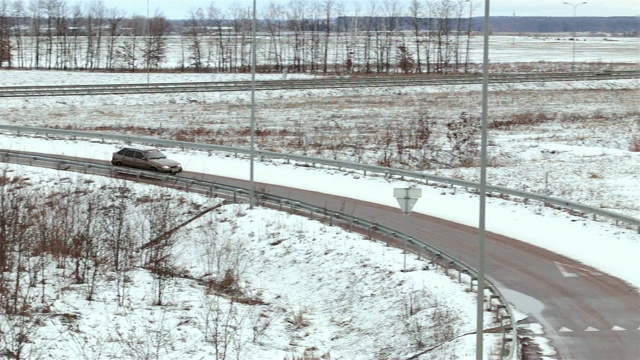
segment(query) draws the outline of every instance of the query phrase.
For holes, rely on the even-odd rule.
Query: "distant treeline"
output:
[[[493,32],[540,33],[578,32],[603,33],[609,33],[621,36],[631,36],[635,37],[640,35],[640,22],[638,17],[628,16],[606,17],[511,17],[501,16],[503,17],[490,17],[490,25]],[[484,24],[482,18],[477,18],[472,20],[474,24],[474,30],[480,31],[484,31]]]

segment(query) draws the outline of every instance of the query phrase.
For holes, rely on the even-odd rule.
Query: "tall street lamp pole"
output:
[[[256,0],[253,0],[252,30],[251,53],[251,102],[250,147],[250,195],[249,204],[251,210],[254,206],[255,189],[254,172],[255,144],[255,105],[256,75]]]
[[[578,3],[574,3],[564,2],[562,3],[568,5],[573,6],[573,23],[574,21],[573,27],[574,31],[573,32],[573,37],[572,56],[572,65],[571,69],[573,73],[575,70],[575,59],[576,37],[576,22],[575,24],[576,10],[579,5],[587,4],[586,0],[585,2]]]
[[[487,158],[488,106],[489,61],[490,14],[490,0],[485,0],[483,62],[482,108],[481,135],[480,174],[480,180],[479,223],[478,227],[479,233],[477,283],[476,352],[476,360],[482,360],[484,356],[484,344],[483,340],[484,334],[484,298],[485,276],[485,251],[486,229],[486,200],[487,178]]]
[[[147,27],[146,25],[147,35],[147,46],[151,45],[150,44],[150,28],[149,7],[149,0],[147,0],[147,17],[146,21]],[[147,82],[148,86],[150,82],[150,61],[148,53],[147,53]],[[150,50],[148,49],[147,48],[147,52]]]

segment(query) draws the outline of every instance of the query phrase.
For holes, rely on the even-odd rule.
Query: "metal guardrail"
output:
[[[223,81],[215,82],[150,83],[150,84],[131,83],[30,86],[0,86],[0,97],[72,96],[93,95],[138,94],[145,93],[150,94],[171,93],[237,91],[248,91],[252,89],[252,81]],[[364,87],[426,86],[445,85],[459,85],[478,84],[482,83],[482,76],[477,74],[465,75],[430,75],[376,76],[319,77],[315,78],[283,80],[264,80],[255,82],[255,90],[260,91],[266,90],[293,89],[326,89]],[[510,83],[595,80],[609,80],[635,78],[640,75],[640,71],[626,71],[578,72],[492,74],[490,78],[492,83]]]
[[[431,255],[431,263],[440,266],[447,272],[451,270],[458,271],[458,277],[460,282],[463,274],[468,276],[471,292],[478,277],[477,272],[474,268],[419,239],[392,228],[344,213],[330,210],[288,198],[261,192],[255,192],[256,198],[259,205],[308,216],[313,219],[322,219],[332,225],[347,227],[351,231],[355,226],[372,238],[395,239],[409,244]],[[0,150],[0,162],[30,164],[28,165],[48,164],[47,167],[62,170],[80,172],[86,174],[109,175],[114,178],[118,173],[130,175],[135,180],[139,181],[145,179],[160,182],[164,185],[188,191],[203,193],[209,196],[220,195],[236,203],[249,200],[250,189],[201,180],[187,178],[155,172],[76,161],[62,160],[52,157],[29,155],[4,150]],[[486,288],[490,293],[487,303],[495,313],[503,335],[502,342],[502,357],[506,360],[515,360],[519,354],[516,322],[513,309],[503,294],[489,277],[485,277],[486,281]],[[512,344],[507,348],[506,343]],[[378,237],[373,236],[376,232]]]
[[[378,174],[416,180],[426,184],[430,182],[465,188],[477,192],[481,185],[474,182],[406,170],[390,168],[372,165],[367,165],[354,162],[317,158],[306,156],[258,150],[253,155],[262,159],[280,160],[288,163],[292,162],[310,164],[314,166],[319,165],[336,168],[340,170],[345,169],[353,170]],[[154,138],[105,133],[32,127],[9,125],[0,125],[0,130],[10,131],[19,134],[41,134],[47,136],[57,136],[106,140],[188,149],[229,153],[246,156],[252,154],[250,149],[172,140]],[[525,202],[531,200],[580,213],[591,214],[594,219],[601,217],[613,220],[616,224],[623,223],[636,227],[638,233],[640,233],[640,219],[607,210],[593,207],[559,198],[497,186],[487,185],[486,189],[487,193],[518,198]]]

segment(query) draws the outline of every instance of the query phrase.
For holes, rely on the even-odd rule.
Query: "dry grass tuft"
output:
[[[630,141],[629,148],[630,151],[635,152],[640,152],[640,135],[633,135]]]

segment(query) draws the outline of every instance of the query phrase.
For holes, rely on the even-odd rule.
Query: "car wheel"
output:
[[[118,166],[122,166],[122,162],[121,161],[117,161],[113,163],[113,165]]]

